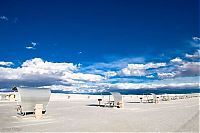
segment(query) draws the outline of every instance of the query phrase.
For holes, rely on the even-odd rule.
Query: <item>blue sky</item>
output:
[[[89,0],[75,0],[41,1],[37,0],[31,1],[2,0],[1,2],[0,15],[0,74],[0,83],[2,88],[10,86],[38,86],[42,87],[47,86],[57,89],[62,88],[66,90],[81,91],[87,89],[91,91],[96,90],[96,88],[126,88],[130,89],[139,88],[155,88],[155,85],[147,86],[150,84],[163,84],[156,88],[172,87],[175,82],[188,84],[179,87],[193,88],[197,87],[199,76],[199,4],[198,0],[155,0],[151,1],[147,0],[103,0],[99,1]],[[32,80],[33,77],[33,82],[25,80],[27,79]],[[169,82],[173,78],[173,83]]]

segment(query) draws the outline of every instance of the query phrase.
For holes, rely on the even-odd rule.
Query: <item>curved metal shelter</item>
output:
[[[111,92],[112,95],[114,100],[114,105],[120,108],[124,107],[123,106],[123,98],[121,94],[117,92]]]
[[[153,97],[153,101],[151,102],[156,103],[157,102],[157,98],[156,94],[152,93],[150,93]]]
[[[43,104],[43,111],[46,111],[46,108],[49,101],[51,92],[49,88],[18,88],[18,90],[20,98],[19,103],[20,109],[20,113],[33,112],[34,112],[35,106],[37,104]]]
[[[143,101],[145,103],[157,103],[157,101],[158,103],[156,94],[152,93],[145,93],[147,94],[143,94],[142,102]]]

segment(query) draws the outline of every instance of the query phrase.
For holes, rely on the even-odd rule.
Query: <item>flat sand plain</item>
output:
[[[33,115],[25,116],[18,116],[16,113],[16,108],[17,102],[0,102],[0,132],[199,132],[199,97],[166,101],[162,101],[156,104],[152,103],[139,103],[140,99],[138,98],[141,96],[131,95],[124,95],[124,108],[119,108],[99,107],[97,99],[99,98],[103,98],[102,105],[108,100],[108,96],[80,95],[52,94],[50,101],[47,108],[47,113],[43,117],[43,119],[35,119]]]

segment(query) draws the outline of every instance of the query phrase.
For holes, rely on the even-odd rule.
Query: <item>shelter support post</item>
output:
[[[36,104],[35,107],[35,118],[38,119],[42,119],[42,114],[43,108],[43,104]]]

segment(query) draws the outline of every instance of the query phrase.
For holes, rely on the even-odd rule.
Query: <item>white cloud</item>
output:
[[[54,84],[55,82],[59,82],[62,80],[61,77],[65,72],[67,72],[71,73],[76,70],[77,70],[77,66],[72,63],[56,63],[45,61],[39,58],[33,58],[35,59],[28,60],[24,62],[21,66],[22,67],[14,68],[8,68],[0,67],[0,81],[2,84],[0,85],[14,85],[34,85],[32,86],[39,85]]]
[[[3,20],[8,21],[8,17],[4,16],[0,16],[0,20]]]
[[[38,44],[34,42],[31,42],[31,43],[33,46],[34,47]]]
[[[125,76],[145,76],[146,75],[145,70],[146,69],[142,69],[138,67],[137,69],[136,69],[131,66],[130,65],[129,63],[128,67],[121,70],[120,75]]]
[[[163,70],[165,71],[158,71],[156,72],[159,78],[163,79],[166,78],[182,77],[192,77],[199,76],[200,74],[200,62],[188,62],[180,60],[176,58],[170,61],[174,63],[180,63],[177,65],[172,65],[173,69],[170,69],[172,70],[166,68],[166,69]]]
[[[183,60],[179,57],[177,57],[171,60],[169,61],[173,63],[179,63],[177,64],[183,63]]]
[[[122,89],[152,89],[163,88],[167,88],[174,89],[174,88],[178,89],[181,88],[179,89],[188,88],[199,88],[199,84],[198,79],[200,77],[194,77],[196,78],[190,77],[192,78],[180,78],[168,79],[152,81],[148,83],[118,83],[109,85],[113,88]]]
[[[134,63],[142,63],[144,62],[144,58],[140,57],[135,57],[137,58],[125,58],[114,61],[112,61],[108,63],[102,62],[93,64],[83,69],[85,70],[92,71],[92,70],[103,69],[121,69],[125,67],[129,64]]]
[[[40,58],[33,58],[35,59],[28,60],[24,62],[21,66],[22,67],[14,68],[10,68],[0,67],[0,85],[10,86],[14,85],[19,86],[41,86],[60,85],[64,85],[69,86],[79,84],[87,84],[87,82],[99,82],[105,79],[104,78],[103,76],[91,74],[77,73],[77,71],[79,67],[79,65],[75,65],[72,63],[57,63],[45,61]]]
[[[149,69],[153,69],[166,66],[166,63],[149,63],[145,64],[128,64],[128,66],[120,71],[119,74],[119,75],[124,76],[145,76],[146,74],[146,70]]]
[[[52,72],[50,73],[56,73],[54,74],[59,73],[68,72],[72,72],[76,70],[77,70],[77,65],[75,65],[72,63],[56,63],[45,61],[44,61],[40,58],[36,58],[29,60],[25,61],[22,65],[22,68],[26,68],[26,69],[31,71],[32,72],[36,72],[42,74],[48,73]]]
[[[167,79],[161,80],[157,80],[145,83],[116,83],[114,84],[110,83],[101,83],[89,85],[87,84],[79,84],[76,86],[72,86],[54,85],[48,87],[52,89],[55,90],[59,90],[70,91],[75,93],[77,92],[81,93],[90,92],[96,92],[109,91],[113,89],[158,89],[167,88],[172,89],[195,88],[199,88],[199,77],[187,77],[183,78],[178,77],[180,78]]]
[[[26,46],[26,49],[36,49],[34,47],[30,46]]]
[[[113,71],[107,71],[109,72],[104,72],[105,77],[108,78],[113,77],[117,75],[117,73]]]
[[[37,43],[33,42],[30,42],[32,43],[28,46],[26,46],[26,49],[36,49],[36,47]]]
[[[186,53],[185,57],[188,58],[192,59],[199,58],[200,58],[200,50],[199,49],[193,54],[188,54]]]
[[[145,77],[150,78],[154,78],[154,76],[152,75],[148,75]]]
[[[200,40],[200,38],[198,37],[192,37],[193,40],[196,41]]]
[[[77,90],[75,86],[71,86],[61,85],[52,85],[48,86],[44,86],[41,88],[48,88],[52,90],[61,90],[66,91],[75,92]]]
[[[75,93],[90,93],[101,92],[106,89],[102,89],[102,87],[100,91],[98,88],[100,86],[95,85],[79,84],[77,85],[72,86],[58,85],[44,86],[44,88],[50,88],[52,90],[58,90],[67,91]]]
[[[102,81],[104,78],[102,76],[98,75],[90,74],[76,73],[65,73],[63,77],[62,75],[62,79],[65,80],[70,79],[83,81],[96,82]]]
[[[158,73],[160,72],[157,73],[159,78],[171,78],[176,76],[176,73],[173,72],[169,73]]]
[[[15,65],[11,62],[8,62],[0,61],[0,66],[8,66]]]
[[[60,63],[45,61],[40,58],[36,58],[24,61],[21,66],[17,68],[5,67],[6,62],[0,64],[4,64],[0,69],[0,88],[2,85],[13,86],[13,85],[18,86],[22,85],[25,86],[29,86],[52,87],[52,89],[57,89],[70,91],[75,92],[98,92],[109,88],[118,89],[136,89],[159,88],[166,88],[197,87],[198,81],[193,82],[192,80],[185,80],[177,81],[178,76],[182,79],[188,77],[197,77],[199,75],[200,62],[190,62],[184,61],[178,57],[177,58],[170,60],[169,64],[163,63],[152,63],[152,62],[144,64],[128,64],[125,68],[119,69],[121,66],[114,69],[112,65],[106,69],[91,69],[94,73],[89,71],[82,73],[81,65],[76,65],[72,63],[61,62]],[[123,76],[147,76],[144,78],[139,78],[139,79],[132,77],[120,77]],[[145,78],[152,78],[150,83],[149,80]],[[158,76],[159,80],[155,81]],[[157,72],[157,74],[154,78],[154,76]],[[168,80],[172,78],[174,80]]]
[[[187,62],[185,63],[181,66],[178,68],[178,71],[177,76],[182,76],[186,77],[190,76],[188,77],[193,76],[199,76],[200,74],[200,62]]]
[[[143,83],[139,84],[129,83],[119,83],[112,85],[113,88],[124,89],[149,89],[164,88],[173,88],[171,89],[176,88],[196,88],[194,87],[198,88],[199,87],[199,83],[177,83],[179,84],[175,83],[177,84],[172,83],[166,84],[147,84]]]
[[[190,40],[189,42],[192,47],[199,48],[200,46],[200,38],[198,37],[192,37],[193,40],[192,41]]]
[[[147,63],[149,64],[145,64],[145,69],[153,68],[157,68],[166,66],[166,63]]]

